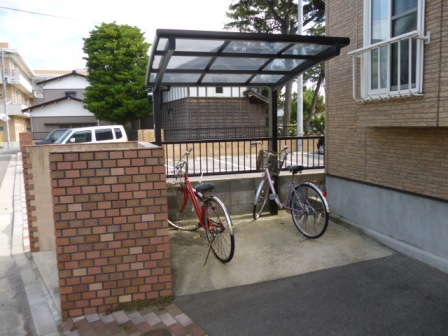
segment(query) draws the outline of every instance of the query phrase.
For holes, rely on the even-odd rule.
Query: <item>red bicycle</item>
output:
[[[223,202],[216,196],[211,193],[214,188],[213,183],[200,183],[193,187],[188,175],[188,157],[193,149],[188,149],[181,159],[174,167],[173,177],[167,180],[169,194],[169,198],[174,204],[169,204],[168,223],[175,228],[181,230],[196,230],[202,227],[205,231],[209,243],[209,247],[206,262],[211,249],[220,261],[224,263],[230,262],[233,258],[235,247],[234,230],[230,216]]]

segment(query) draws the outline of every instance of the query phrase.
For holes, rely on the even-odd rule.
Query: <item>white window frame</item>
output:
[[[429,37],[424,37],[425,0],[418,0],[417,7],[417,29],[399,36],[393,37],[375,44],[370,44],[372,33],[372,15],[371,11],[372,5],[372,0],[364,0],[364,47],[348,53],[353,56],[353,91],[354,99],[364,101],[369,100],[386,99],[419,95],[423,94],[423,85],[424,43],[429,41]],[[413,75],[415,75],[415,85],[405,85],[401,87],[399,78],[395,89],[391,87],[391,53],[392,45],[397,45],[399,54],[401,52],[400,41],[408,40],[411,44],[416,44],[416,61],[415,74],[412,74],[412,66],[408,66],[409,70],[409,79]],[[378,62],[378,88],[371,90],[371,54],[374,49],[378,53],[386,51],[387,62],[386,77],[386,87],[381,88],[379,84],[381,81],[380,77],[381,71],[380,66],[381,62]],[[356,82],[358,77],[357,69],[361,70],[360,77],[360,90],[361,98],[359,99],[357,95],[358,90]],[[411,48],[409,48],[409,63],[413,62]],[[389,16],[387,31],[391,31],[390,25],[391,21]],[[398,62],[400,65],[400,57],[398,57]]]

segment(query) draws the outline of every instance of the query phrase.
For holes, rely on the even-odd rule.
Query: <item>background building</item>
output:
[[[248,137],[261,137],[267,135],[269,103],[268,99],[259,94],[254,90],[241,87],[176,87],[165,93],[162,108],[162,127],[164,132],[165,140],[169,141],[182,140],[229,139]]]
[[[32,85],[33,72],[26,64],[16,49],[9,49],[9,44],[0,42],[0,61],[1,65],[0,92],[0,147],[14,149],[18,149],[19,133],[28,131],[30,128],[29,115],[22,113],[22,109],[32,104],[34,99]]]
[[[52,77],[48,74],[44,76],[40,74],[35,80],[36,99],[34,104],[22,110],[23,113],[28,113],[31,117],[31,129],[34,140],[43,139],[48,133],[54,129],[102,125],[108,123],[99,121],[94,114],[84,108],[83,102],[85,89],[88,85],[86,76],[75,71]]]

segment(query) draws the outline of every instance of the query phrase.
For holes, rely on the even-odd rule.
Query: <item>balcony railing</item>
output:
[[[32,94],[32,86],[31,84],[22,73],[18,70],[5,69],[5,72],[6,84],[10,85],[17,86],[21,91],[26,92],[27,96]],[[3,84],[3,78],[0,78],[0,83]]]
[[[353,81],[353,97],[356,101],[360,101],[395,98],[422,94],[423,80],[423,55],[424,43],[429,41],[429,36],[422,36],[419,31],[413,31],[405,34],[358,49],[347,54],[352,55]]]

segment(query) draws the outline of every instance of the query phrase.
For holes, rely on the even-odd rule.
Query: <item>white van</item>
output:
[[[124,142],[128,141],[127,135],[125,131],[123,126],[119,125],[109,125],[107,126],[99,126],[76,128],[69,129],[54,143],[57,144],[88,143],[118,142]]]

